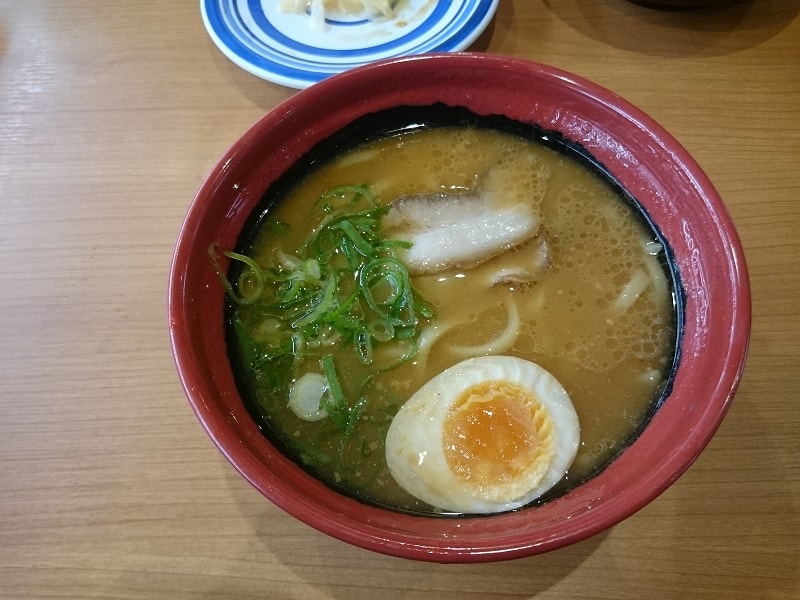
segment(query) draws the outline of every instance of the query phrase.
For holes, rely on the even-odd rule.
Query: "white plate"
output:
[[[315,29],[308,14],[287,13],[279,10],[279,0],[201,0],[202,17],[207,31],[218,48],[237,65],[256,76],[286,86],[300,89],[333,74],[380,59],[429,52],[459,51],[467,49],[485,29],[493,17],[499,0],[399,0],[394,18],[328,15],[324,27]]]

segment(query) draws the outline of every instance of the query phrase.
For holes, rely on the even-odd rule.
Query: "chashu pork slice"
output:
[[[452,193],[444,192],[399,197],[392,202],[392,209],[385,217],[384,224],[388,237],[409,241],[413,245],[401,255],[412,274],[429,274],[453,268],[472,268],[536,236],[541,220],[529,203],[502,201],[485,190],[477,189]]]

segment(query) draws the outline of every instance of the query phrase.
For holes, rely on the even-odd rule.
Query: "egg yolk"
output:
[[[452,472],[466,485],[480,495],[489,496],[499,495],[507,499],[509,494],[520,496],[539,483],[546,473],[554,455],[553,423],[550,414],[530,390],[506,381],[489,381],[471,386],[461,394],[448,411],[443,426],[443,441],[445,458]]]

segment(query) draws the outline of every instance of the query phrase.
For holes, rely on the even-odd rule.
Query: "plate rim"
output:
[[[450,52],[460,52],[468,49],[488,27],[494,18],[500,0],[441,0],[464,4],[466,8],[466,20],[453,29],[442,29],[438,35],[443,38],[430,48],[422,49],[432,38],[423,36],[416,45],[409,50],[406,43],[396,51],[376,52],[349,62],[327,61],[322,57],[315,61],[287,54],[288,63],[284,64],[251,48],[244,47],[245,40],[225,25],[218,10],[225,7],[234,9],[240,0],[200,0],[201,17],[206,32],[218,50],[233,63],[248,73],[267,81],[295,89],[303,89],[317,82],[347,70],[382,60],[427,53]],[[259,30],[260,35],[273,39],[266,31]],[[330,49],[325,48],[325,53],[329,53]]]

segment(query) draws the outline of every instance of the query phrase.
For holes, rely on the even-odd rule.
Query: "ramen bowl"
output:
[[[734,226],[716,190],[698,165],[670,134],[634,106],[595,84],[547,66],[510,58],[468,54],[425,55],[382,61],[336,75],[294,95],[264,116],[234,143],[203,182],[188,211],[175,248],[169,284],[169,329],[177,369],[191,407],[209,436],[234,468],[267,499],[304,523],[339,540],[388,555],[433,562],[483,562],[503,560],[550,551],[592,536],[634,514],[676,481],[707,445],[728,410],[743,369],[750,333],[750,291],[743,253]],[[671,377],[658,408],[628,447],[600,472],[569,491],[537,505],[491,515],[440,517],[402,512],[359,501],[328,486],[290,459],[263,433],[245,406],[231,365],[224,324],[226,296],[208,252],[213,245],[233,249],[266,190],[311,151],[361,117],[400,107],[435,106],[459,107],[477,115],[499,115],[518,123],[532,124],[583,149],[638,202],[668,248],[678,316],[677,354]]]

